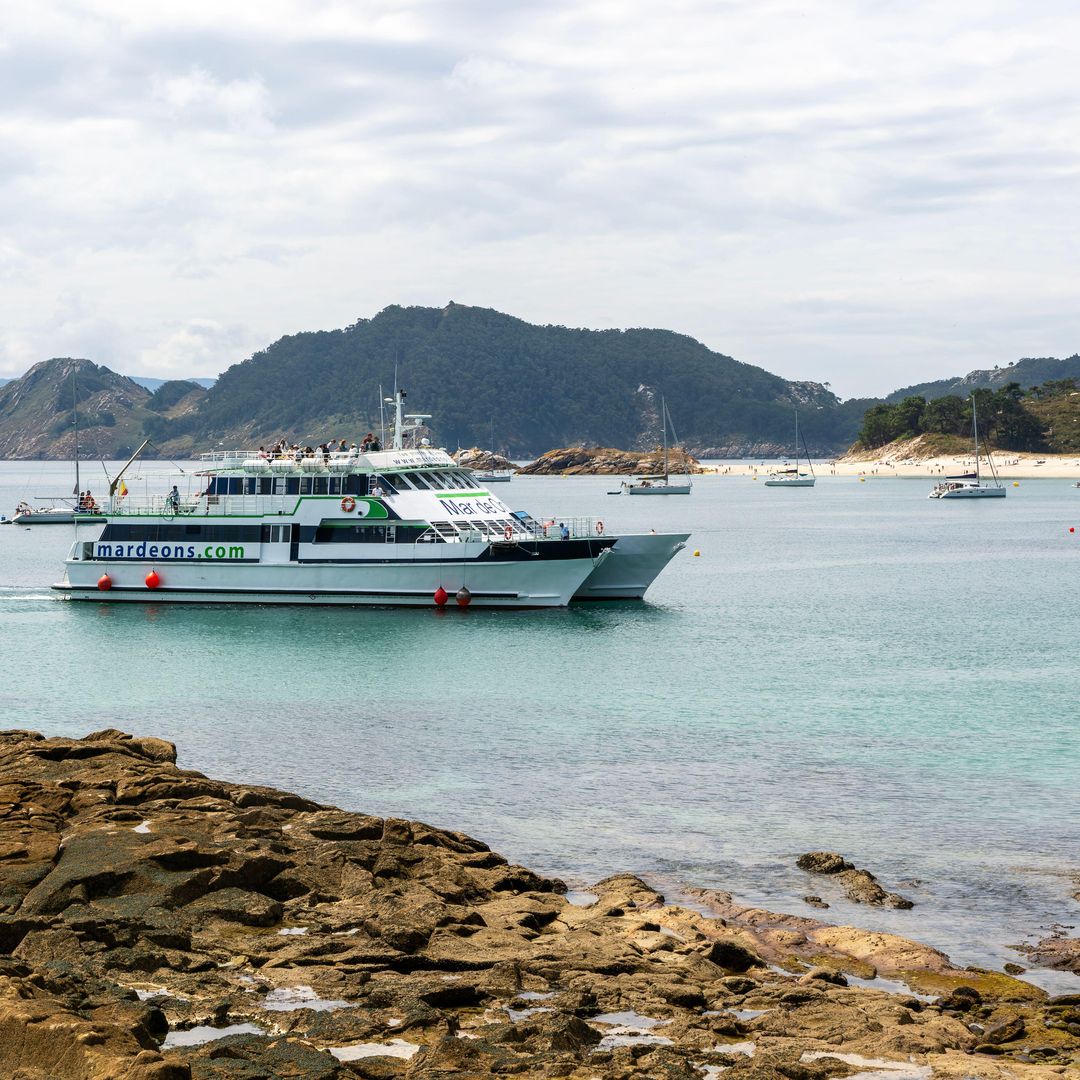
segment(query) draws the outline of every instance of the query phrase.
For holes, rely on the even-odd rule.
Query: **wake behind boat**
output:
[[[78,536],[66,561],[64,579],[53,587],[72,599],[103,601],[162,601],[374,605],[532,607],[564,606],[572,600],[638,599],[688,539],[688,534],[613,535],[601,520],[540,518],[512,511],[442,450],[406,445],[423,417],[403,415],[403,390],[399,392],[393,448],[386,451],[272,455],[244,450],[203,454],[202,491],[182,498],[178,492],[137,500],[116,494],[123,472],[113,480],[107,523],[92,540]],[[77,517],[80,530],[93,523],[88,516]]]

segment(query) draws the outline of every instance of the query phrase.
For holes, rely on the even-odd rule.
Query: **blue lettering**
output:
[[[149,557],[152,559],[158,557],[158,549],[157,545],[151,545],[148,550]],[[145,545],[141,545],[141,547],[145,547]]]
[[[189,545],[187,549],[187,557],[192,559],[195,555],[195,548],[193,545]]]

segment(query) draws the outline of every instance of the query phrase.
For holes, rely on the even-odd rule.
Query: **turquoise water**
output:
[[[943,949],[961,964],[1018,960],[1008,947],[1080,916],[1069,874],[1080,871],[1079,603],[1080,493],[1064,480],[1027,481],[995,503],[930,502],[927,482],[823,477],[814,490],[775,490],[745,478],[702,477],[690,498],[608,498],[612,481],[602,478],[517,478],[501,496],[514,507],[556,517],[601,513],[610,530],[691,529],[691,543],[651,589],[648,602],[533,612],[81,605],[54,600],[48,591],[72,538],[72,527],[0,528],[0,696],[7,704],[7,725],[72,736],[111,726],[174,740],[183,764],[220,777],[277,785],[353,809],[418,818],[478,835],[512,859],[581,884],[623,869],[647,875],[674,892],[682,884],[722,887],[742,900],[807,915],[801,896],[816,892],[834,904],[827,918],[914,936]],[[795,870],[795,855],[818,847],[838,850],[917,902],[912,912],[867,910],[838,900],[827,881]],[[0,509],[9,514],[19,498],[70,489],[69,466],[0,462]],[[1043,985],[1076,987],[1076,976],[1039,974]]]

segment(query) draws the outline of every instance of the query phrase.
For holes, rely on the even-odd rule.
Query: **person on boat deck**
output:
[[[375,436],[371,436],[371,442],[368,447],[369,451],[374,452],[381,450],[381,445],[379,439]]]
[[[361,452],[366,453],[370,450],[372,442],[374,438],[373,434],[369,432],[363,438],[361,444]]]
[[[561,521],[559,525],[560,529],[560,535],[562,540],[570,540],[570,532],[567,526]]]
[[[383,497],[386,493],[381,484],[378,478],[375,478],[371,491],[371,495],[374,497],[379,498]]]
[[[180,496],[177,486],[174,484],[168,494],[166,501],[169,506],[175,511],[179,509]]]
[[[259,446],[258,457],[265,460],[269,456],[263,446]]]
[[[339,443],[337,448],[338,452],[343,453],[347,452],[348,448],[346,440],[342,438]]]

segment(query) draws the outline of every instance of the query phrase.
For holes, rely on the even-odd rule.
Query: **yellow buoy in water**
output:
[[[693,555],[695,557],[700,557],[700,550],[694,550]]]
[[[861,482],[865,482],[865,477],[860,477],[859,480]]]
[[[1014,481],[1012,486],[1015,487],[1019,487],[1019,483],[1018,481]]]

